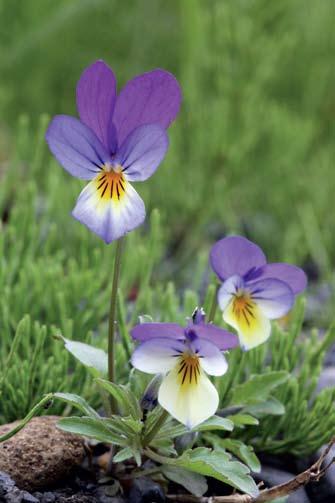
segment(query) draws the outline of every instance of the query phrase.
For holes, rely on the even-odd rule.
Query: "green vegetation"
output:
[[[93,408],[101,406],[99,391],[80,363],[67,353],[57,335],[107,348],[107,316],[113,261],[113,246],[106,246],[68,215],[83,184],[72,178],[52,159],[45,146],[44,133],[49,117],[42,114],[75,113],[74,89],[81,70],[96,58],[104,58],[115,70],[121,84],[135,74],[160,66],[176,73],[185,95],[181,115],[171,130],[171,147],[166,160],[151,181],[139,188],[150,214],[146,226],[127,236],[118,309],[120,318],[117,370],[120,381],[126,383],[131,345],[127,332],[141,314],[149,314],[154,320],[183,322],[200,303],[210,307],[215,287],[207,268],[208,249],[215,240],[227,232],[241,232],[260,244],[272,260],[285,260],[307,266],[312,263],[318,279],[330,285],[330,295],[308,319],[308,326],[302,329],[303,304],[299,304],[285,331],[278,326],[269,344],[247,354],[231,353],[229,374],[219,384],[223,410],[237,405],[243,408],[234,418],[236,425],[230,445],[225,437],[208,433],[208,441],[237,453],[250,466],[256,461],[244,445],[252,445],[257,450],[306,454],[325,442],[334,430],[334,388],[313,395],[325,352],[334,340],[333,329],[321,339],[310,327],[329,328],[334,312],[334,279],[331,265],[335,259],[333,195],[335,146],[334,139],[335,68],[331,59],[335,49],[333,1],[293,0],[269,1],[156,0],[121,2],[107,0],[91,1],[0,0],[0,285],[0,423],[23,417],[48,392],[70,392],[83,396]],[[280,377],[261,403],[240,403],[233,391],[261,373],[290,372],[290,379]],[[139,398],[149,378],[130,375],[132,388]],[[65,404],[56,400],[50,413],[63,413]],[[308,297],[318,291],[320,283],[311,284]]]

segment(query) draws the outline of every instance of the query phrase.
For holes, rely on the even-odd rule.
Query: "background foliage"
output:
[[[138,186],[149,212],[156,207],[145,227],[128,236],[119,304],[121,316],[120,336],[126,340],[129,328],[141,313],[148,313],[156,320],[183,321],[200,301],[209,302],[214,290],[205,291],[211,280],[206,262],[210,245],[227,232],[241,232],[264,247],[270,259],[292,261],[304,266],[310,278],[304,336],[290,328],[286,347],[278,330],[271,343],[276,355],[270,364],[264,348],[247,357],[245,373],[235,372],[239,361],[231,362],[231,375],[239,384],[267,363],[267,371],[288,370],[295,377],[277,389],[274,397],[295,410],[293,415],[310,425],[309,406],[315,415],[330,410],[334,398],[332,389],[313,405],[309,403],[325,352],[332,339],[322,339],[319,353],[316,333],[311,337],[310,326],[329,327],[334,306],[334,279],[332,269],[335,258],[333,223],[335,79],[335,69],[332,61],[335,45],[333,23],[335,6],[332,0],[315,1],[217,0],[131,0],[126,3],[115,0],[32,0],[28,2],[0,0],[0,207],[1,221],[0,246],[0,423],[21,417],[47,391],[68,391],[85,395],[92,405],[99,405],[99,397],[81,366],[63,350],[61,342],[51,336],[59,334],[105,348],[113,250],[68,216],[82,184],[63,172],[44,147],[44,130],[53,113],[75,113],[74,90],[82,69],[96,59],[103,58],[114,68],[121,86],[135,74],[160,66],[174,72],[182,84],[184,99],[182,113],[170,132],[171,148],[163,165],[148,183]],[[271,437],[273,418],[265,420],[259,437],[251,425],[237,436],[261,448],[276,452],[289,450],[300,454],[316,447],[312,437],[303,445],[303,437],[294,438],[295,423],[283,415]],[[128,368],[128,352],[119,346],[119,376],[124,376]],[[230,405],[226,389],[221,389],[223,407]],[[64,410],[57,403],[52,413]]]

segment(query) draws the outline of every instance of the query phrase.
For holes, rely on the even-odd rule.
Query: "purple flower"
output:
[[[97,61],[84,71],[77,85],[77,106],[80,119],[64,115],[55,116],[47,129],[46,139],[51,151],[58,161],[72,176],[91,181],[80,194],[72,215],[100,237],[107,243],[112,242],[143,223],[145,216],[145,208],[142,200],[130,183],[148,179],[155,171],[164,157],[168,147],[168,138],[166,130],[175,118],[180,108],[181,96],[180,88],[174,76],[163,70],[158,69],[136,77],[127,83],[118,96],[116,92],[116,79],[111,69],[102,61]]]
[[[141,343],[135,350],[132,357],[132,363],[135,368],[150,374],[164,374],[158,393],[158,401],[171,415],[184,424],[191,428],[201,423],[214,414],[217,409],[219,401],[217,390],[206,375],[223,375],[227,369],[227,362],[221,351],[235,347],[238,343],[237,337],[227,331],[206,323],[204,321],[202,312],[197,311],[191,323],[185,328],[173,323],[147,323],[135,326],[132,332],[132,337]]]
[[[238,236],[231,236],[218,241],[212,248],[210,254],[210,262],[214,271],[223,283],[218,292],[218,303],[223,312],[223,319],[238,331],[241,345],[245,349],[250,349],[264,342],[271,335],[271,319],[277,319],[285,315],[292,307],[296,296],[306,288],[307,282],[305,273],[299,268],[293,265],[282,263],[267,264],[265,256],[259,247],[245,238]]]

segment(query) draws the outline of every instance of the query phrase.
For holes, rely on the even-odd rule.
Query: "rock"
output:
[[[72,468],[81,463],[85,455],[84,442],[81,437],[61,431],[55,426],[59,418],[53,416],[35,417],[18,433],[8,440],[0,444],[0,471],[7,472],[21,490],[33,491],[51,485],[68,475]],[[18,422],[0,426],[0,435],[10,430]]]
[[[257,481],[263,481],[266,487],[272,487],[286,482],[296,476],[294,474],[271,467],[264,465],[260,474],[257,474]],[[310,500],[307,495],[305,488],[302,487],[287,498],[286,503],[310,503]]]
[[[135,479],[129,492],[128,499],[129,503],[163,503],[166,501],[165,496],[163,490],[160,485],[147,478],[141,477],[142,478]]]
[[[13,479],[7,474],[3,472],[0,472],[0,501],[8,503],[39,503],[38,499],[29,493],[21,490],[17,488]]]

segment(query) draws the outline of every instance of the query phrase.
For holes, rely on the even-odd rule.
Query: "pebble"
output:
[[[147,478],[141,477],[142,478],[135,479],[129,492],[128,498],[129,502],[134,503],[163,503],[166,501],[164,491],[160,485]]]
[[[8,440],[0,444],[0,470],[9,474],[19,488],[31,492],[49,486],[66,477],[73,468],[81,463],[85,454],[84,443],[81,437],[64,432],[56,427],[58,417],[51,416],[35,417],[19,432]],[[17,423],[0,426],[0,435],[12,429]]]
[[[27,492],[21,490],[17,488],[13,479],[7,474],[3,472],[0,472],[0,501],[4,503],[39,503],[40,500],[35,497]]]

